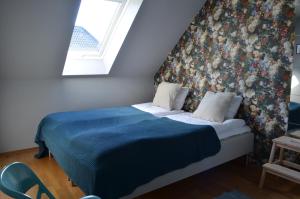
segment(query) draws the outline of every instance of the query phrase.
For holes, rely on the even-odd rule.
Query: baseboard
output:
[[[7,156],[19,154],[21,153],[32,152],[38,151],[38,147],[33,147],[31,148],[23,149],[11,151],[0,153],[0,156]]]

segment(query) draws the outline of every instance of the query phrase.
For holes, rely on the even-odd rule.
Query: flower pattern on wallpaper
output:
[[[184,106],[184,110],[194,111],[207,90],[235,92],[244,97],[243,104],[239,112],[239,117],[243,118],[256,134],[256,141],[255,154],[259,159],[264,161],[269,154],[271,139],[284,134],[287,128],[288,112],[287,105],[289,101],[291,73],[293,60],[293,49],[295,37],[294,30],[294,0],[208,0],[200,12],[194,19],[177,44],[171,52],[155,76],[156,85],[162,81],[177,82],[191,89]]]

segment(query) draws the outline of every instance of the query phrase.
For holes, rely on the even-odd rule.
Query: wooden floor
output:
[[[249,195],[254,199],[300,199],[300,185],[295,184],[271,175],[267,175],[264,189],[259,189],[258,185],[261,169],[254,165],[248,165],[248,167],[242,167],[242,160],[236,160],[226,164],[168,186],[139,197],[137,199],[167,199],[171,198],[182,199],[211,199],[227,191],[238,190]],[[30,166],[53,194],[59,199],[76,199],[84,195],[78,187],[72,187],[66,176],[53,159],[45,158],[37,160],[33,156],[36,152],[35,148],[30,150],[22,151],[0,155],[0,168],[9,163],[16,161],[24,162]],[[3,199],[9,198],[0,193],[0,198]],[[29,193],[34,193],[34,190]]]

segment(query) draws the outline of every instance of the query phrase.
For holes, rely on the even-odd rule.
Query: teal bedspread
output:
[[[49,148],[58,163],[72,180],[87,194],[92,194],[97,195],[105,199],[115,199],[131,193],[138,186],[146,183],[159,176],[177,169],[183,168],[194,162],[199,161],[215,154],[220,150],[220,142],[213,128],[209,126],[191,125],[171,120],[167,118],[158,118],[148,113],[143,112],[132,107],[121,107],[117,108],[103,109],[79,112],[57,113],[48,116],[41,121],[36,138],[36,143],[38,143],[42,151]],[[44,156],[41,153],[39,157]]]

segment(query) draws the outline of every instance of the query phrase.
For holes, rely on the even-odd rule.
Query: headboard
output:
[[[174,48],[169,54],[161,67],[155,76],[155,86],[162,81],[181,83],[183,86],[191,88],[183,109],[194,112],[206,91],[225,91],[234,92],[244,97],[243,103],[239,111],[238,117],[243,118],[256,135],[256,145],[255,150],[259,160],[265,161],[269,153],[271,139],[285,133],[287,127],[290,86],[293,57],[293,49],[295,37],[294,30],[294,0],[288,0],[208,0],[197,16],[193,20]]]

